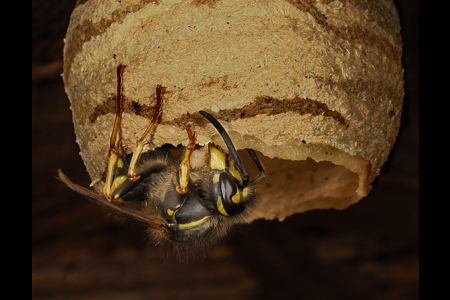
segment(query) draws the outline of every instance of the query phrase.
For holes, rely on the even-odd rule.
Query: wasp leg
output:
[[[113,191],[112,187],[115,176],[115,171],[117,167],[118,162],[120,162],[119,157],[121,154],[120,139],[118,139],[122,117],[123,110],[122,91],[122,86],[123,72],[126,66],[124,65],[119,65],[117,68],[117,86],[116,109],[116,114],[115,121],[110,141],[110,145],[108,163],[105,184],[103,191],[105,196],[109,199]]]
[[[142,153],[145,139],[160,116],[162,103],[162,92],[163,88],[161,85],[157,85],[156,90],[157,102],[151,123],[150,123],[140,140],[138,140],[132,157],[128,171],[128,176],[131,181],[135,181],[139,179],[140,175],[136,174],[136,165]]]
[[[179,178],[180,184],[176,188],[177,192],[180,194],[186,194],[188,190],[187,185],[188,187],[189,175],[189,170],[190,158],[195,147],[196,143],[196,134],[192,132],[190,124],[186,125],[186,130],[188,134],[189,139],[189,143],[186,150],[185,155],[181,163],[180,162],[179,174]]]

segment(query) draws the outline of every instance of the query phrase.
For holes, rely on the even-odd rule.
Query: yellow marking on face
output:
[[[210,168],[216,170],[224,170],[226,167],[226,157],[224,153],[213,146],[211,146],[209,147],[210,157]]]
[[[217,207],[220,213],[225,216],[229,216],[227,212],[225,210],[223,205],[222,198],[221,196],[218,196],[217,201]]]
[[[125,182],[127,178],[127,176],[123,175],[121,176],[119,176],[115,178],[111,187],[111,189],[113,192]],[[117,194],[116,196],[118,196]]]
[[[220,180],[220,174],[214,174],[213,177],[213,183],[218,183]]]
[[[173,210],[169,209],[167,209],[167,214],[170,216],[172,216],[174,212]]]
[[[188,223],[183,224],[179,224],[178,227],[182,229],[193,227],[201,224],[209,218],[211,216],[206,216],[198,220]]]
[[[236,194],[231,197],[231,199],[235,204],[236,202],[236,204],[240,202],[241,198],[241,194],[239,190],[238,188]]]
[[[235,179],[236,178],[238,181],[242,181],[242,178],[239,172],[235,167],[234,163],[230,163],[230,166],[229,171]]]

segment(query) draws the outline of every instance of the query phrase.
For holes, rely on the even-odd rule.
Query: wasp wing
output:
[[[111,202],[103,195],[97,193],[91,190],[75,184],[59,169],[58,172],[59,179],[64,183],[71,189],[76,192],[84,196],[93,202],[101,206],[110,212],[117,215],[135,220],[146,224],[152,228],[157,230],[164,231],[168,231],[169,224],[163,219],[159,217],[153,216],[146,214],[139,210],[124,203],[120,200],[115,201]]]

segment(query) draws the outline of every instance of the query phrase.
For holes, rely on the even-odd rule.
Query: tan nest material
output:
[[[123,77],[125,109],[122,125],[122,138],[130,152],[148,124],[155,105],[155,87],[160,84],[166,87],[161,117],[149,147],[154,148],[166,144],[187,144],[186,124],[191,123],[198,136],[198,145],[211,141],[224,145],[217,131],[198,114],[200,110],[209,111],[219,119],[230,135],[237,149],[251,148],[257,150],[268,175],[256,189],[259,195],[253,218],[280,219],[305,210],[332,208],[343,209],[366,196],[394,144],[399,129],[404,93],[401,61],[402,49],[399,19],[393,1],[284,1],[280,0],[252,1],[247,0],[199,1],[130,1],[80,1],[72,14],[65,42],[63,79],[70,101],[80,153],[92,180],[101,180],[106,168],[110,134],[114,123],[117,82],[116,67],[120,64],[127,65]],[[251,161],[244,164],[251,169]]]

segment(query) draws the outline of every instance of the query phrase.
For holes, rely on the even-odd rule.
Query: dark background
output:
[[[127,224],[117,224],[98,207],[68,189],[53,176],[60,167],[77,183],[88,187],[89,179],[78,152],[68,101],[61,78],[63,39],[75,1],[33,0],[32,5],[32,261],[32,297],[36,299],[292,299],[419,299],[419,1],[396,0],[401,20],[404,49],[403,64],[405,71],[405,101],[401,128],[396,145],[368,197],[343,211],[329,210],[312,211],[290,217],[283,222],[261,220],[245,226],[203,259],[182,263],[164,256],[158,249],[147,243],[142,226]]]

